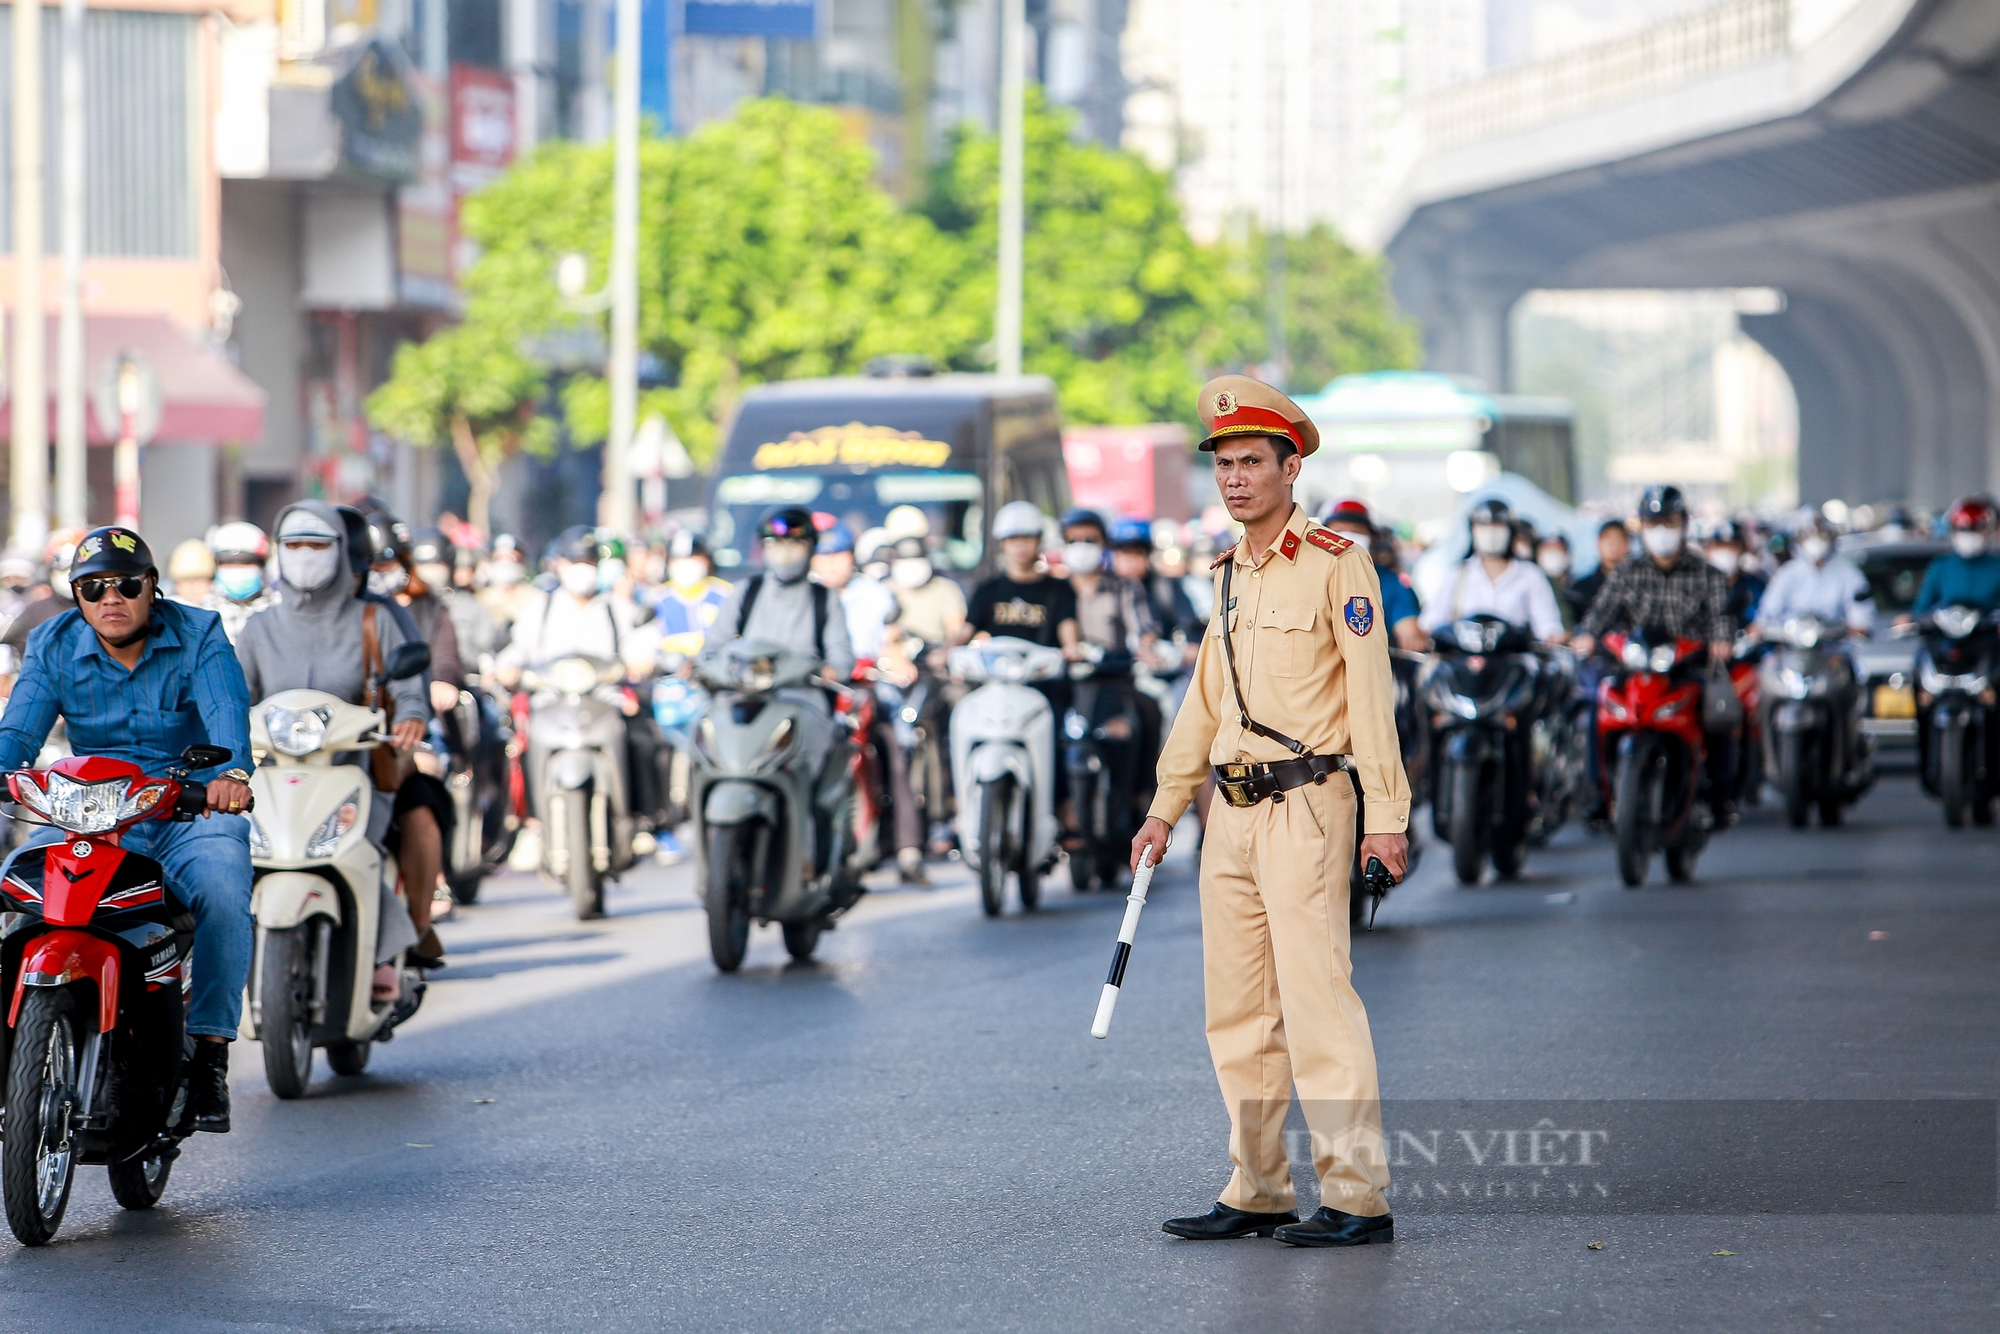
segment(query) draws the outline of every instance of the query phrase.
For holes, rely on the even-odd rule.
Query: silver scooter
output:
[[[779,923],[787,950],[796,961],[810,960],[823,931],[862,895],[861,875],[880,855],[874,828],[857,838],[856,713],[844,706],[852,691],[817,681],[819,659],[766,642],[738,640],[705,650],[695,662],[695,674],[712,695],[692,733],[694,760],[690,800],[700,852],[711,952],[717,967],[727,973],[741,968],[753,921]],[[825,701],[829,693],[843,702],[839,710]]]
[[[962,853],[978,869],[983,910],[990,918],[1002,915],[1006,874],[1014,871],[1024,911],[1038,907],[1041,877],[1054,865],[1058,829],[1054,806],[1056,767],[1052,714],[1046,698],[1029,683],[1063,677],[1067,666],[1061,650],[1003,636],[954,649],[947,660],[953,676],[978,685],[953,708],[950,726],[953,778],[958,797],[958,831]]]
[[[622,664],[574,654],[522,674],[522,687],[532,695],[529,729],[529,781],[542,823],[542,870],[570,894],[579,921],[603,916],[605,883],[632,865],[633,826],[627,786],[625,721],[614,692],[625,677]]]

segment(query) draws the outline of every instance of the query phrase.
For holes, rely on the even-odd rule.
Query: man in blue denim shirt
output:
[[[190,744],[207,743],[232,752],[224,765],[192,775],[206,782],[209,817],[189,824],[143,821],[123,835],[123,846],[161,862],[171,889],[196,914],[189,1032],[197,1038],[190,1074],[190,1100],[197,1130],[226,1132],[229,1128],[228,1043],[235,1035],[252,955],[251,872],[245,811],[249,803],[248,695],[241,669],[216,614],[157,598],[158,573],[149,549],[136,532],[116,526],[97,529],[79,543],[70,576],[79,604],[31,633],[17,683],[0,722],[0,771],[32,763],[58,715],[64,717],[73,752],[134,762],[150,775],[162,775]],[[47,828],[30,845],[56,840],[62,832]]]

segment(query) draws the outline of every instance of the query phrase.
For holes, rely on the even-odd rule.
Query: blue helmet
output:
[[[1150,523],[1142,518],[1128,516],[1114,522],[1109,533],[1110,542],[1113,547],[1142,547],[1150,550],[1152,545],[1152,535]]]
[[[818,554],[835,554],[855,551],[855,539],[850,529],[842,522],[837,521],[820,533],[816,549]]]
[[[1106,527],[1102,516],[1094,510],[1084,507],[1076,507],[1064,514],[1061,521],[1061,528],[1066,530],[1072,527],[1086,526],[1095,528],[1101,533],[1106,533]]]

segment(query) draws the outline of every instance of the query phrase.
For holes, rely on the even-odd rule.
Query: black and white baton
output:
[[[1146,904],[1146,897],[1154,869],[1151,853],[1152,845],[1148,843],[1142,850],[1139,866],[1134,876],[1125,912],[1115,947],[1108,978],[1103,988],[1090,1034],[1097,1039],[1107,1038],[1141,912]]]

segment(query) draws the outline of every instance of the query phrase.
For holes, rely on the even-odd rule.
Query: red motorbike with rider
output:
[[[161,1198],[181,1142],[194,1132],[184,1069],[184,996],[195,918],[167,884],[161,863],[121,846],[121,835],[146,820],[192,821],[207,807],[206,787],[186,774],[229,760],[226,748],[193,744],[165,778],[147,776],[136,763],[94,756],[65,757],[47,768],[14,770],[5,779],[23,821],[62,830],[66,838],[25,847],[10,861],[0,882],[0,983],[7,998],[5,1140],[0,1149],[0,1178],[8,1224],[21,1243],[38,1246],[52,1239],[63,1218],[77,1164],[106,1164],[114,1197],[127,1209],[148,1209]]]

